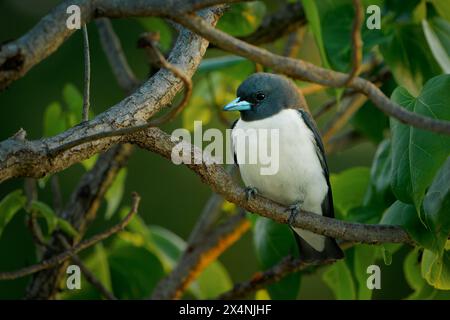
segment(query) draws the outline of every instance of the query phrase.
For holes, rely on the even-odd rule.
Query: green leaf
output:
[[[443,19],[436,17],[429,22],[426,20],[422,20],[422,27],[427,41],[433,55],[439,65],[445,73],[450,73],[450,23]]]
[[[26,197],[23,195],[22,190],[15,190],[4,197],[0,202],[0,238],[6,226],[12,219],[17,212],[25,205],[26,201]]]
[[[121,242],[109,252],[108,258],[110,269],[112,286],[117,297],[121,299],[137,299],[148,298],[154,288],[158,282],[164,275],[164,270],[159,260],[154,254],[142,247],[137,247],[127,243]]]
[[[433,182],[428,190],[423,202],[423,219],[427,228],[431,233],[434,238],[434,250],[437,254],[442,251],[450,234],[450,174],[450,156],[442,167],[437,173]]]
[[[82,161],[81,164],[84,168],[87,171],[91,170],[94,166],[98,158],[98,154],[95,155],[89,158]]]
[[[390,265],[392,264],[392,255],[391,251],[386,248],[385,246],[381,246],[382,254],[385,265],[389,266]]]
[[[75,86],[70,83],[68,83],[64,86],[62,96],[63,94],[63,99],[68,109],[67,110],[66,115],[67,127],[72,127],[76,125],[81,122],[82,114],[83,100],[83,96]]]
[[[420,252],[418,247],[410,252],[407,256],[404,261],[403,267],[405,278],[408,284],[412,289],[416,291],[421,289],[426,283],[421,274]]]
[[[448,21],[450,21],[450,2],[447,0],[429,0],[434,6],[439,15],[444,18]]]
[[[379,224],[396,225],[402,227],[414,240],[423,246],[427,248],[432,248],[433,244],[433,238],[429,231],[426,229],[419,219],[417,212],[414,206],[409,204],[406,204],[400,201],[396,201],[386,210]]]
[[[430,185],[437,171],[446,159],[450,148],[450,137],[407,126],[392,118],[391,122],[392,134],[392,161],[393,168],[391,185],[397,198],[404,202],[415,204],[416,208],[420,209],[425,192]],[[445,120],[450,120],[450,108],[447,107],[450,100],[450,75],[440,75],[428,81],[417,98],[412,97],[404,88],[400,87],[395,90],[392,96],[392,100],[405,107],[406,109],[431,118]]]
[[[106,289],[112,292],[112,286],[107,251],[100,242],[93,247],[93,251],[82,261],[85,265],[102,284]],[[85,277],[81,277],[81,290],[66,290],[57,296],[59,300],[98,300],[104,298],[98,290],[92,284],[87,281]]]
[[[391,174],[391,141],[388,139],[380,143],[375,154],[373,163],[371,169],[371,183],[374,186],[377,193],[383,193],[390,188]]]
[[[234,36],[243,36],[248,34],[256,30],[260,24],[265,13],[266,8],[263,2],[256,1],[252,2],[231,4],[229,9],[218,22],[217,27],[221,30]]]
[[[356,288],[357,298],[360,300],[370,300],[372,296],[373,291],[367,287],[367,268],[371,265],[373,265],[375,260],[377,256],[378,248],[374,246],[370,245],[358,245],[352,249],[353,253],[353,260],[352,269],[354,276],[356,280]]]
[[[278,263],[284,258],[289,255],[294,256],[298,256],[298,250],[294,235],[289,226],[277,223],[270,219],[259,217],[253,230],[254,239],[254,243],[258,259],[262,268],[267,269]],[[268,286],[268,291],[272,299],[296,299],[300,288],[300,282],[301,278],[300,273],[296,272],[291,274],[275,284]]]
[[[351,120],[351,123],[355,129],[363,134],[376,143],[378,143],[383,139],[384,135],[384,131],[388,128],[389,122],[388,117],[377,108],[373,104],[371,101],[367,101],[354,115]]]
[[[112,184],[108,190],[105,195],[105,199],[107,203],[107,206],[105,214],[105,219],[109,220],[113,215],[116,211],[119,206],[123,196],[125,181],[127,173],[127,169],[122,167],[118,173]]]
[[[431,285],[437,289],[446,290],[450,290],[450,250],[443,250],[442,254],[437,254],[430,250],[425,249],[423,254],[421,267],[422,275],[427,281]]]
[[[199,287],[199,294],[197,295],[198,299],[210,299],[218,296],[218,295],[231,289],[233,286],[231,279],[226,269],[222,264],[215,261],[208,266],[202,273],[198,278],[194,285]]]
[[[207,124],[210,122],[212,114],[211,112],[211,108],[207,106],[207,100],[204,98],[196,95],[191,98],[188,107],[183,111],[182,116],[183,128],[193,131],[194,129],[194,121],[201,121],[203,125]]]
[[[64,116],[61,105],[57,102],[54,102],[47,106],[44,115],[44,125],[43,123],[44,131],[44,136],[49,137],[56,135],[62,132],[66,129],[66,125]]]
[[[334,205],[342,215],[346,216],[352,208],[360,207],[363,203],[364,195],[369,184],[370,178],[370,169],[365,167],[353,167],[355,168],[348,169],[338,174],[331,174],[330,181],[332,188]]]
[[[161,262],[166,273],[168,273],[174,268],[186,247],[185,241],[172,232],[159,226],[146,226],[144,222],[140,217],[135,216],[126,228],[142,235],[145,242],[145,248],[155,254]],[[205,299],[212,298],[230,289],[232,285],[231,279],[226,270],[220,262],[216,260],[209,265],[190,286],[188,290],[191,293],[198,299]]]
[[[428,47],[423,31],[420,25],[412,24],[403,24],[395,27],[387,42],[381,44],[380,49],[385,61],[392,72],[397,83],[405,88],[414,95],[417,95],[426,81],[436,75],[441,73],[441,70]]]
[[[42,202],[37,201],[33,201],[30,207],[30,209],[36,212],[37,214],[45,219],[47,225],[47,229],[48,235],[52,234],[53,232],[56,228],[58,224],[58,219],[55,212],[46,204]]]
[[[63,232],[72,237],[76,237],[78,236],[78,232],[68,221],[61,218],[58,218],[57,224],[58,226]]]
[[[314,36],[317,47],[318,47],[322,62],[322,65],[326,68],[330,68],[330,67],[324,45],[322,34],[322,30],[320,18],[318,9],[316,1],[312,0],[302,0],[303,7],[307,18],[309,28],[310,28]]]
[[[391,118],[392,144],[391,152],[392,156],[392,177],[391,186],[396,198],[406,203],[412,203],[412,184],[409,166],[410,166],[409,150],[410,140],[410,127]],[[403,87],[399,87],[392,94],[391,99],[399,104],[409,111],[413,111],[414,109],[415,98]]]
[[[333,292],[337,300],[352,300],[356,299],[356,294],[355,285],[350,271],[344,260],[339,260],[331,266],[327,268],[322,277],[324,281],[330,288]]]

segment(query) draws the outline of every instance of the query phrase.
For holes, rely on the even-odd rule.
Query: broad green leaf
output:
[[[140,244],[155,255],[161,263],[166,273],[170,272],[174,268],[186,247],[185,241],[172,232],[159,226],[146,226],[144,222],[140,217],[135,216],[127,227],[127,229],[135,233],[135,235],[141,235]],[[201,299],[213,298],[219,294],[224,292],[231,288],[231,281],[229,276],[222,264],[217,259],[207,267],[190,286],[188,291],[193,294],[196,298]],[[135,241],[136,245],[140,241]],[[214,287],[210,286],[213,282]],[[121,235],[125,234],[122,231]]]
[[[384,131],[388,128],[389,124],[388,117],[377,108],[373,104],[371,101],[367,101],[354,115],[351,120],[351,123],[354,128],[376,143],[378,143],[383,139],[384,135]]]
[[[164,257],[166,259],[170,262],[171,268],[173,268],[181,256],[182,253],[185,248],[186,244],[183,239],[178,236],[172,232],[164,228],[154,225],[150,225],[149,229],[153,242],[158,249]]]
[[[393,33],[389,35],[389,40],[380,45],[380,49],[385,61],[392,72],[397,83],[405,88],[414,95],[418,95],[425,82],[434,76],[441,73],[441,69],[437,63],[428,47],[423,31],[420,25],[412,24],[400,24],[393,29]]]
[[[112,292],[111,278],[108,260],[107,251],[101,243],[97,243],[94,247],[92,252],[87,257],[82,260],[84,264],[89,270],[102,284],[106,289]],[[81,290],[66,290],[59,295],[57,299],[68,300],[98,300],[104,298],[98,290],[82,276],[81,281]]]
[[[253,231],[255,248],[258,259],[262,268],[265,269],[269,268],[280,262],[284,258],[289,255],[294,256],[298,256],[298,250],[294,235],[289,226],[277,223],[270,219],[258,217]],[[296,272],[289,275],[273,285],[268,286],[268,291],[272,299],[296,299],[299,291],[301,278],[300,273]]]
[[[417,212],[414,206],[409,204],[406,204],[400,201],[396,201],[386,210],[379,224],[396,225],[402,227],[411,237],[421,245],[427,248],[432,248],[433,242],[433,237],[430,233],[424,226],[419,219]]]
[[[392,132],[392,150],[393,178],[392,185],[394,193],[402,202],[414,203],[416,208],[420,209],[426,189],[430,186],[437,171],[448,157],[450,146],[450,137],[400,124],[397,120],[391,118]],[[417,98],[412,97],[404,88],[397,88],[392,95],[392,100],[414,112],[435,119],[450,120],[450,108],[447,107],[450,100],[450,75],[442,75],[433,78],[428,81]]]
[[[391,142],[392,165],[391,182],[392,190],[396,197],[403,202],[408,203],[412,203],[412,186],[410,170],[410,157],[409,153],[410,137],[410,127],[391,118],[392,144]],[[409,111],[414,111],[415,98],[403,87],[399,87],[392,94],[391,99],[399,104]]]
[[[322,65],[326,68],[330,68],[330,67],[324,45],[324,42],[322,34],[322,30],[319,12],[316,1],[312,0],[302,0],[303,7],[307,18],[309,28],[310,28],[314,36],[317,47],[318,47],[322,62]]]
[[[66,129],[66,125],[64,116],[63,111],[61,106],[59,102],[54,102],[47,106],[44,115],[44,125],[43,123],[44,131],[44,136],[49,137],[53,136],[62,132]]]
[[[348,169],[338,174],[331,174],[330,181],[333,192],[333,197],[334,205],[342,215],[346,216],[352,208],[360,207],[363,203],[364,195],[369,185],[370,177],[370,169],[365,167],[353,167],[355,168]]]
[[[450,22],[450,2],[447,0],[428,0],[432,3],[439,15],[445,19]]]
[[[405,278],[408,284],[412,289],[416,291],[421,289],[426,283],[422,276],[421,271],[420,253],[418,247],[410,252],[407,256],[404,261],[403,267]]]
[[[45,219],[47,225],[47,229],[48,235],[52,234],[53,232],[56,228],[58,224],[58,219],[55,212],[46,204],[42,202],[38,201],[33,201],[31,205],[30,209],[34,211]]]
[[[81,122],[82,115],[83,97],[77,88],[71,83],[67,83],[63,89],[63,99],[67,108],[66,116],[67,126],[72,127],[76,125]]]
[[[159,260],[154,254],[142,247],[138,247],[125,243],[121,243],[109,251],[108,259],[110,267],[111,281],[114,292],[119,299],[140,299],[149,297],[152,291],[158,282],[164,275],[164,270]]]
[[[127,172],[127,168],[122,168],[117,175],[112,184],[108,190],[105,195],[105,199],[107,203],[107,206],[105,214],[105,219],[109,220],[113,215],[116,211],[119,206],[123,196],[124,189]]]
[[[17,190],[10,193],[3,198],[0,202],[0,238],[6,226],[11,220],[18,211],[25,205],[26,201],[26,197],[23,195],[22,190]]]
[[[371,184],[374,184],[375,189],[378,193],[382,193],[390,188],[391,174],[391,140],[385,140],[380,143],[378,147],[374,157],[374,161],[371,168]]]
[[[422,27],[427,41],[431,51],[434,57],[439,65],[445,73],[450,73],[450,23],[443,19],[436,17],[430,23],[426,20],[422,20]],[[443,29],[438,29],[440,27]],[[441,35],[441,38],[438,36]]]
[[[58,226],[63,232],[72,237],[74,237],[78,236],[78,232],[68,221],[61,218],[58,218],[57,224]]]
[[[257,1],[252,2],[231,4],[229,9],[218,22],[217,27],[221,30],[234,36],[243,36],[248,34],[256,30],[260,24],[265,13],[266,8],[263,2]]]
[[[428,230],[430,231],[434,238],[434,251],[438,253],[442,251],[448,238],[450,235],[450,156],[449,156],[443,166],[437,173],[433,182],[428,190],[423,202],[423,219]]]
[[[356,294],[355,285],[350,271],[344,260],[339,260],[331,266],[327,268],[322,277],[324,281],[330,288],[333,292],[337,300],[352,300],[356,299]]]
[[[229,290],[234,286],[229,275],[223,264],[215,262],[210,264],[202,273],[198,278],[194,285],[198,286],[200,295],[196,296],[200,299],[210,299],[216,297],[220,294]]]
[[[378,248],[374,246],[370,245],[361,245],[363,244],[355,246],[356,247],[352,249],[353,253],[353,260],[352,269],[354,276],[356,280],[356,288],[357,298],[360,300],[370,300],[372,296],[373,291],[367,287],[367,267],[374,264],[377,254]],[[347,257],[349,255],[346,251]]]
[[[423,254],[421,267],[422,275],[427,281],[432,286],[437,289],[446,290],[450,290],[450,247],[449,250],[443,250],[442,254],[437,254],[432,251],[425,249]]]

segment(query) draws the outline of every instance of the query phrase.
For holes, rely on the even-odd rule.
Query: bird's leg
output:
[[[257,189],[254,187],[253,187],[250,186],[245,188],[246,200],[248,201],[256,196],[258,193]]]
[[[289,206],[286,210],[287,211],[291,214],[290,215],[288,219],[288,223],[291,227],[292,226],[295,220],[296,216],[300,213],[301,207],[301,206],[303,203],[303,201],[298,201],[293,204]]]

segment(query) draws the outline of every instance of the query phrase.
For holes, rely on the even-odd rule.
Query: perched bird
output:
[[[246,186],[247,197],[257,194],[289,207],[291,223],[300,210],[304,210],[329,217],[334,217],[334,211],[331,186],[329,180],[329,174],[322,141],[318,130],[312,118],[304,109],[304,100],[295,85],[285,77],[268,73],[255,73],[248,78],[238,87],[236,99],[224,107],[225,111],[240,111],[240,118],[234,122],[231,133],[236,162],[242,151],[235,147],[238,133],[250,129],[278,129],[279,137],[278,151],[279,155],[279,164],[278,171],[272,175],[262,175],[260,170],[262,163],[238,163],[242,179]],[[343,253],[334,239],[299,228],[293,227],[299,249],[300,258],[306,261],[332,259],[339,259],[343,257]]]

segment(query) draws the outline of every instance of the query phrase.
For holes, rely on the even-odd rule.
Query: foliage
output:
[[[357,131],[376,151],[371,164],[345,165],[343,170],[330,175],[336,218],[363,223],[396,225],[402,227],[418,245],[413,249],[400,244],[385,244],[377,246],[357,244],[345,250],[345,259],[326,267],[311,269],[338,299],[370,299],[379,297],[377,291],[366,288],[367,267],[376,264],[387,270],[397,268],[396,276],[409,286],[410,293],[402,297],[408,299],[450,299],[450,137],[415,128],[388,117],[368,101],[354,114],[346,128]],[[428,117],[450,121],[450,0],[372,0],[362,1],[365,9],[369,5],[379,5],[382,10],[382,30],[370,30],[363,24],[361,35],[363,42],[363,61],[366,66],[376,61],[378,65],[363,75],[371,79],[386,70],[393,76],[379,85],[381,91],[406,110]],[[159,281],[173,270],[186,247],[186,242],[175,233],[159,225],[149,225],[146,217],[135,216],[125,230],[81,254],[81,259],[106,288],[122,299],[140,299],[149,297]],[[193,95],[181,117],[180,125],[192,132],[194,121],[202,121],[206,126],[225,128],[219,119],[231,122],[237,115],[219,114],[222,106],[234,99],[237,86],[258,68],[253,62],[212,48],[207,53],[194,78]],[[307,20],[308,48],[301,47],[307,53],[312,50],[324,68],[348,73],[352,66],[351,32],[354,12],[351,0],[302,0]],[[77,230],[67,221],[58,216],[47,197],[28,203],[23,191],[18,189],[1,196],[0,202],[0,245],[17,217],[36,217],[47,242],[54,232],[59,230],[72,237],[78,236]],[[298,256],[295,238],[289,227],[258,216],[251,215],[253,248],[261,271],[271,268],[288,255]],[[41,124],[43,136],[50,137],[79,124],[81,120],[82,96],[76,84],[66,83],[60,89],[60,98],[47,104]],[[245,36],[257,30],[266,14],[273,13],[277,7],[268,1],[232,4],[218,24],[218,28],[234,36]],[[230,289],[234,275],[228,265],[217,260],[207,267],[189,287],[183,298],[210,299]],[[132,170],[121,169],[105,196],[105,205],[100,207],[96,222],[102,229],[120,220],[130,209],[123,204]],[[302,295],[302,288],[308,280],[308,276],[297,271],[255,293],[255,299],[295,299]],[[136,23],[140,31],[159,31],[161,50],[168,51],[176,35],[169,23],[159,18],[137,18]],[[58,297],[64,299],[99,299],[103,296],[83,277],[81,291],[64,290]],[[283,38],[267,47],[281,54],[287,39]],[[343,89],[324,91],[318,100],[342,95]],[[98,156],[83,161],[78,169],[86,171],[92,168]],[[48,176],[39,180],[40,194],[49,193]],[[222,209],[227,214],[235,210],[234,204],[226,203]],[[315,97],[308,97],[312,110],[316,109]],[[22,263],[33,259],[20,257]],[[23,291],[24,283],[16,283]]]

